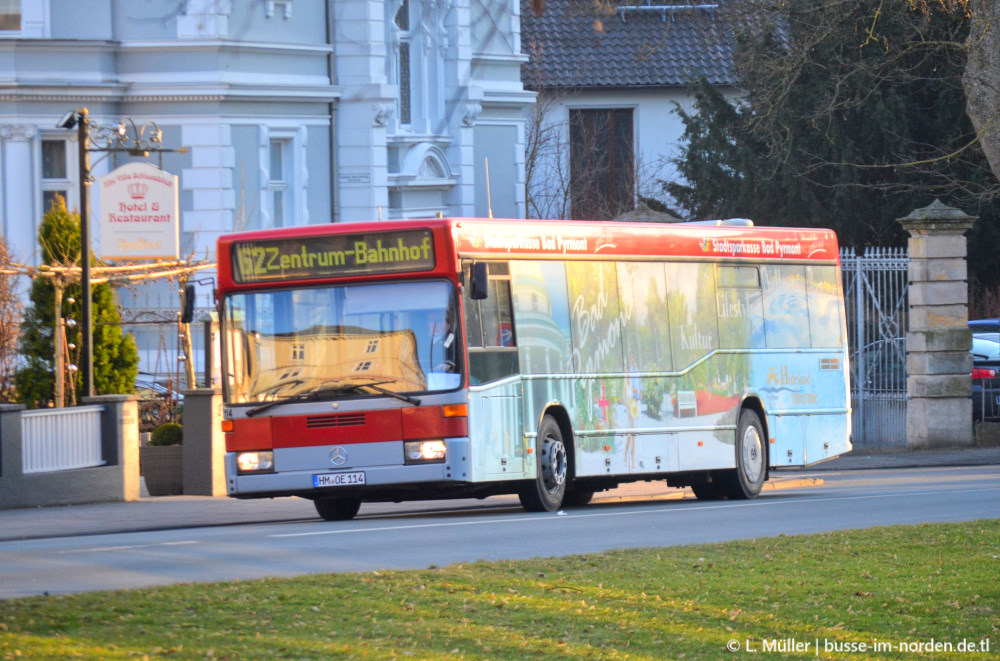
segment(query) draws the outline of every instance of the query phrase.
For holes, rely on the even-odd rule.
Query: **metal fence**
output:
[[[22,470],[24,474],[85,468],[103,465],[101,431],[101,415],[104,409],[101,404],[59,409],[48,409],[23,412],[21,416]]]
[[[851,368],[852,423],[855,447],[877,450],[906,447],[906,356],[905,337],[908,324],[908,257],[905,248],[868,247],[860,256],[851,248],[842,249],[841,256]]]

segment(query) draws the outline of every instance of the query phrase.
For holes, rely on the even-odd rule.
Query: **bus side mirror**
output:
[[[193,320],[195,305],[195,289],[194,285],[188,284],[182,292],[181,301],[181,323],[188,324]]]
[[[485,262],[474,262],[471,267],[470,298],[474,300],[485,300],[488,296],[488,264]]]

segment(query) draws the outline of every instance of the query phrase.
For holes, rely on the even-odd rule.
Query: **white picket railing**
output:
[[[68,408],[25,411],[21,413],[22,469],[25,474],[57,471],[98,466],[103,465],[101,434],[101,414],[105,408],[101,405],[93,405]]]

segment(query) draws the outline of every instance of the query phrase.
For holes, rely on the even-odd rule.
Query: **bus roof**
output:
[[[758,227],[746,224],[654,223],[602,221],[546,221],[455,219],[457,249],[460,254],[483,255],[507,254],[518,257],[544,255],[621,258],[635,257],[744,258],[751,260],[811,260],[836,262],[839,257],[836,235],[832,230],[822,229]]]
[[[508,256],[513,258],[554,257],[626,258],[631,257],[745,258],[751,260],[798,260],[836,262],[840,258],[836,234],[830,229],[762,227],[745,224],[679,223],[461,218],[433,218],[328,224],[238,233],[221,236],[218,243],[259,242],[295,237],[300,238],[346,233],[351,234],[390,232],[418,228],[450,231],[459,255],[473,257]]]
[[[749,224],[655,223],[603,221],[549,221],[467,218],[441,218],[328,224],[221,235],[218,245],[218,272],[221,291],[269,283],[277,285],[296,281],[329,282],[347,279],[383,279],[405,277],[455,277],[461,268],[460,259],[535,259],[646,260],[670,258],[758,262],[789,261],[839,264],[839,252],[835,232],[827,229],[758,227]]]

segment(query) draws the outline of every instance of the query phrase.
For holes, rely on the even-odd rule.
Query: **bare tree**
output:
[[[966,111],[976,130],[983,150],[995,176],[1000,180],[1000,55],[1000,4],[994,0],[967,0],[967,10],[970,16],[970,28],[967,44],[967,61],[962,84],[966,94]]]
[[[530,218],[568,218],[570,214],[570,181],[568,163],[568,128],[565,122],[554,121],[555,109],[561,105],[564,99],[559,94],[539,93],[536,103],[527,109],[526,134],[525,183],[526,215]]]
[[[526,147],[526,209],[528,218],[549,218],[612,219],[636,208],[637,199],[654,198],[661,193],[660,179],[667,160],[665,155],[656,163],[646,163],[629,136],[619,136],[622,141],[609,143],[605,138],[616,130],[610,111],[599,109],[580,111],[589,114],[587,121],[573,118],[569,121],[561,120],[563,106],[571,93],[555,90],[541,90],[535,105],[528,109]]]
[[[526,70],[527,85],[538,93],[536,103],[527,109],[525,175],[526,213],[529,218],[568,218],[611,219],[635,208],[637,198],[654,198],[660,191],[660,172],[668,160],[665,155],[655,164],[645,163],[633,141],[630,111],[601,108],[596,101],[593,109],[569,110],[569,120],[564,119],[568,103],[578,98],[577,91],[547,85],[540,67],[544,54],[535,42],[524,46],[532,52],[530,69]],[[629,116],[618,118],[616,123],[616,113]]]
[[[17,350],[22,309],[22,305],[17,286],[17,273],[11,266],[11,259],[5,243],[0,237],[0,402],[14,402],[13,377],[18,365],[18,355]]]
[[[850,166],[862,170],[887,173],[880,189],[890,192],[918,191],[961,198],[970,202],[988,203],[1000,196],[1000,57],[1000,5],[994,0],[746,0],[725,3],[723,14],[741,35],[744,45],[756,42],[756,47],[742,48],[736,65],[754,115],[750,128],[772,150],[773,164],[789,162],[793,151],[807,149],[795,138],[797,125],[805,125],[821,137],[863,106],[877,89],[919,87],[932,78],[948,98],[926,99],[930,103],[962,103],[974,129],[955,132],[947,144],[923,144],[914,139],[896,159],[875,161],[858,158],[838,163],[810,151],[815,158],[798,173],[807,179],[832,167]],[[791,96],[801,90],[803,80],[815,80],[809,111],[793,118],[786,112]],[[838,49],[818,72],[816,53]],[[881,128],[890,135],[898,128],[887,124]]]

